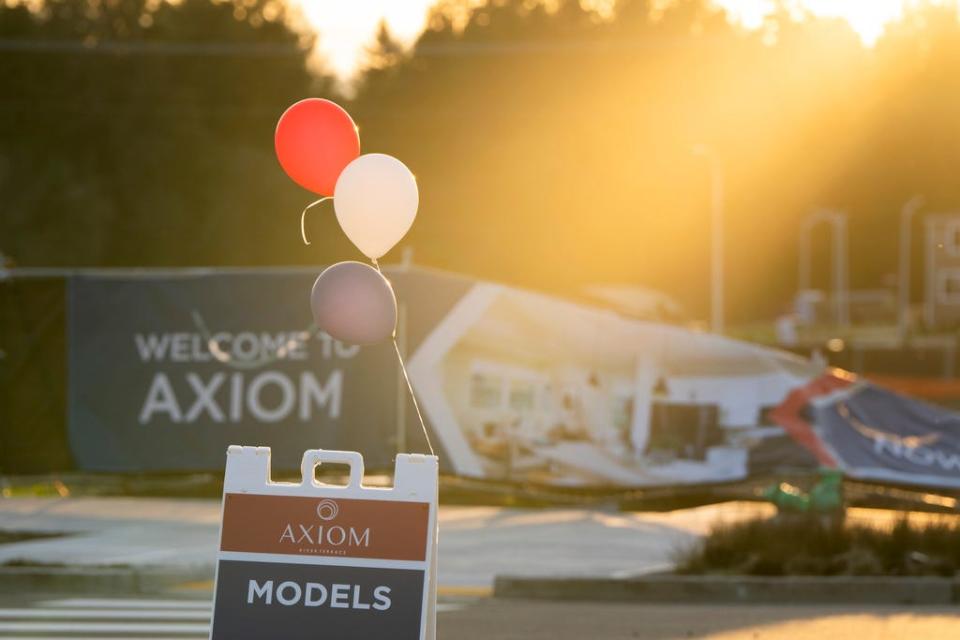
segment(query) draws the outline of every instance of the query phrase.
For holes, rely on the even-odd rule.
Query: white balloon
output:
[[[344,168],[337,181],[334,193],[334,206],[338,222],[349,239],[369,258],[378,259],[386,253],[404,237],[415,219],[419,201],[418,189],[414,176],[404,164],[392,156],[376,153],[360,155]]]

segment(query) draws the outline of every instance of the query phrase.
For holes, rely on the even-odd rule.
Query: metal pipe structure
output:
[[[396,450],[398,454],[407,452],[406,429],[407,415],[408,392],[402,369],[398,361],[396,380],[396,408],[397,416],[395,428]],[[397,349],[403,359],[407,357],[407,304],[401,301],[398,305],[398,314],[396,332]]]
[[[834,267],[833,280],[835,311],[838,325],[844,327],[849,325],[849,290],[847,261],[848,257],[847,224],[847,217],[845,213],[836,212],[834,222]]]
[[[818,209],[803,219],[799,240],[800,245],[799,268],[799,290],[804,291],[811,289],[812,271],[811,234],[813,227],[822,222],[826,222],[830,225],[832,233],[832,260],[831,293],[836,323],[840,326],[847,326],[849,322],[849,295],[847,253],[847,218],[845,212],[825,209]]]
[[[901,343],[906,339],[910,321],[910,267],[912,236],[912,220],[915,215],[925,203],[925,198],[921,195],[915,195],[903,204],[900,213],[900,221],[898,287],[898,333]]]

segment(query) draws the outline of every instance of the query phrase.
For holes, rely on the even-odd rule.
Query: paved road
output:
[[[550,603],[488,600],[439,617],[438,637],[442,640],[675,640],[693,638],[716,640],[851,640],[901,640],[905,639],[954,640],[960,636],[960,613],[959,609],[777,606],[708,606],[571,603]]]
[[[41,598],[26,602],[6,602],[0,610],[0,637],[7,638],[147,638],[204,638],[209,631],[210,603],[208,599],[139,598]]]
[[[532,510],[491,507],[442,506],[440,510],[439,582],[443,586],[491,587],[496,574],[506,573],[522,576],[625,576],[667,569],[676,550],[693,542],[718,520],[730,521],[773,512],[770,505],[754,503],[727,503],[665,513],[627,513],[598,509],[552,509]],[[214,500],[84,497],[59,499],[0,499],[0,530],[70,532],[66,537],[0,545],[0,564],[10,561],[80,565],[123,565],[199,569],[212,576],[219,527],[220,503]]]
[[[437,636],[443,640],[676,640],[692,638],[715,640],[806,640],[813,637],[819,640],[899,640],[906,637],[927,640],[952,640],[960,636],[960,609],[904,608],[765,606],[710,606],[553,603],[476,599],[441,602]],[[206,638],[209,616],[209,594],[194,594],[193,598],[174,594],[147,598],[120,598],[5,597],[0,600],[0,637],[9,639],[111,640],[140,638],[189,640]]]
[[[0,638],[86,639],[115,640],[119,638],[190,639],[208,638],[211,613],[211,593],[202,593],[187,595],[173,593],[154,596],[72,597],[41,595],[0,598]],[[440,601],[437,612],[442,615],[470,606],[470,601]]]

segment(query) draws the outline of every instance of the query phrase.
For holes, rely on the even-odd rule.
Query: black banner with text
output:
[[[314,447],[362,450],[374,466],[388,464],[394,452],[391,439],[395,431],[397,392],[395,359],[390,344],[364,348],[342,344],[312,329],[308,299],[314,276],[308,273],[251,273],[137,278],[77,277],[70,288],[70,438],[72,450],[80,468],[110,471],[221,468],[227,445],[238,443],[272,446],[276,467],[295,468],[303,450]]]

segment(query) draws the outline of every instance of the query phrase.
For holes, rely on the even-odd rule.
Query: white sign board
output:
[[[227,453],[220,543],[211,640],[299,639],[434,640],[435,630],[438,465],[436,456],[401,454],[396,457],[393,488],[363,487],[363,457],[357,452],[309,450],[303,455],[301,483],[271,482],[269,448],[231,446]],[[317,483],[314,469],[324,462],[350,466],[350,481],[344,486]]]

